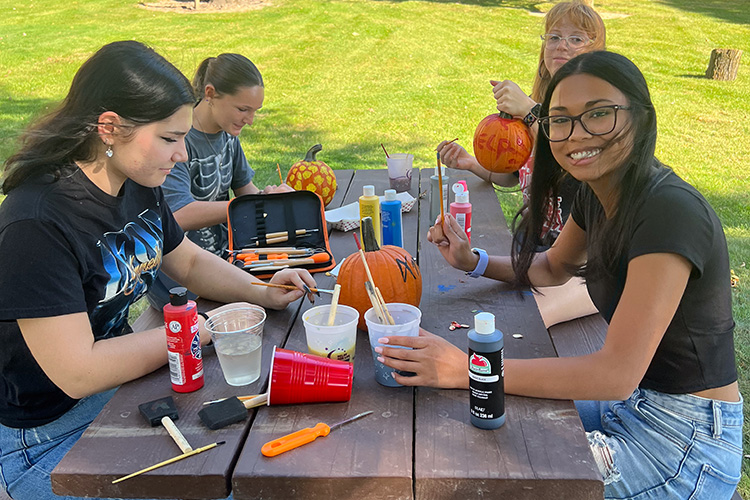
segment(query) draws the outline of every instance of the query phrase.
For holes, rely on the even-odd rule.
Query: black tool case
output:
[[[315,257],[316,262],[298,265],[290,263],[289,267],[306,269],[311,273],[331,270],[336,264],[331,252],[328,237],[323,200],[316,194],[308,190],[282,193],[242,195],[231,200],[227,209],[228,231],[228,260],[261,278],[271,277],[277,271],[269,268],[274,262],[263,255],[251,265],[247,265],[242,257],[256,250],[265,251],[278,248],[280,253],[285,253],[282,249],[292,247],[306,250],[312,256],[289,255],[290,259]],[[269,266],[257,264],[261,268],[256,271],[254,263],[261,263],[266,259]]]

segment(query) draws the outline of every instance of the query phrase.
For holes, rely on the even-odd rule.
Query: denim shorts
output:
[[[604,480],[606,499],[662,500],[667,499],[714,500],[731,499],[741,476],[742,450],[743,401],[731,402],[707,399],[689,394],[675,395],[644,389],[637,389],[627,400],[610,402],[584,401],[576,402],[596,462]]]
[[[53,422],[33,428],[20,429],[7,427],[0,425],[0,487],[8,493],[13,500],[75,500],[79,497],[57,496],[52,492],[50,477],[52,471],[77,441],[113,395],[115,389],[81,399],[72,409]],[[100,500],[94,498],[86,497],[87,500]],[[232,500],[232,494],[225,500]]]

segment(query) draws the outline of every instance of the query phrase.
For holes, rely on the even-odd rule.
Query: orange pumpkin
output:
[[[522,120],[514,119],[506,113],[488,115],[480,122],[476,129],[473,142],[474,154],[478,162],[486,169],[492,172],[503,173],[515,172],[526,163],[530,156],[534,144],[528,128]]]
[[[307,153],[304,160],[297,162],[292,166],[287,175],[286,183],[294,189],[298,191],[305,190],[311,191],[319,195],[322,199],[325,207],[329,204],[335,194],[337,187],[336,177],[334,171],[328,165],[321,161],[315,159],[315,155],[322,150],[322,144],[315,144]]]
[[[411,255],[401,247],[386,245],[375,251],[368,251],[364,253],[375,284],[380,291],[386,304],[394,302],[406,303],[416,306],[420,304],[422,289],[422,279],[420,271]],[[367,332],[364,316],[365,312],[372,306],[364,285],[368,278],[359,252],[355,252],[346,258],[341,266],[337,280],[341,287],[339,303],[356,308],[360,315],[358,327]]]

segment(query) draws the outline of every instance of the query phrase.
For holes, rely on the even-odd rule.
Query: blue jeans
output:
[[[743,402],[728,402],[703,398],[689,394],[675,395],[644,389],[637,389],[627,400],[607,402],[591,401],[577,401],[576,405],[588,437],[591,449],[605,483],[605,499],[661,500],[666,499],[712,500],[731,499],[741,476],[742,448]]]
[[[53,422],[33,428],[20,429],[7,427],[0,425],[0,486],[15,500],[74,500],[78,497],[58,496],[52,492],[50,477],[52,471],[77,441],[115,392],[114,389],[81,399],[71,410]]]

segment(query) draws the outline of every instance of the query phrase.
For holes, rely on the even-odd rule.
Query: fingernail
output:
[[[376,353],[381,354],[382,354],[383,350],[382,347],[375,347],[374,350]]]
[[[383,344],[387,344],[388,342],[388,338],[386,337],[382,337],[377,340],[377,342]]]
[[[379,356],[378,358],[377,356],[377,361],[381,363],[385,363],[383,362],[385,361],[383,357]]]

